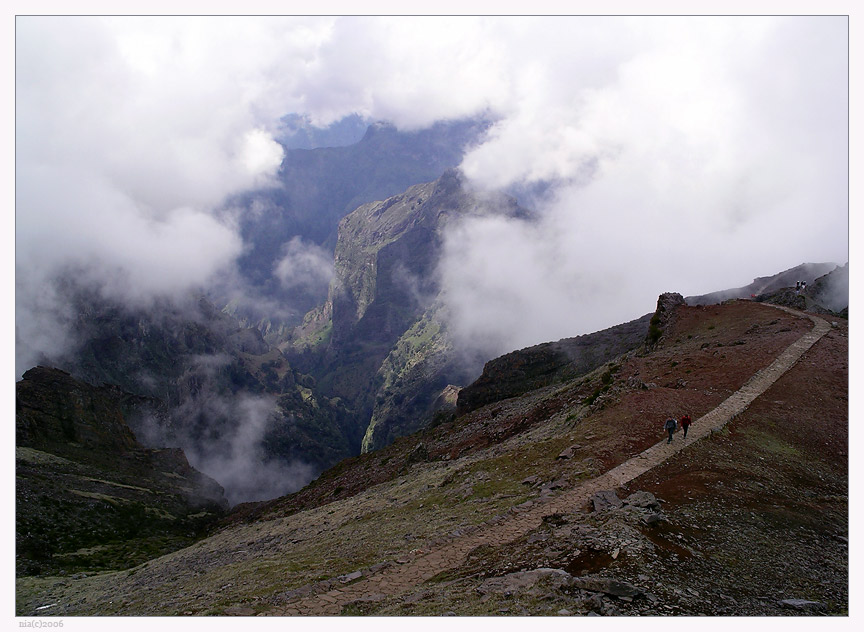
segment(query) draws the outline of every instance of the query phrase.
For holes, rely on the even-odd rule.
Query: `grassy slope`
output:
[[[811,326],[809,322],[754,303],[736,303],[732,305],[682,309],[656,351],[646,356],[630,355],[583,378],[494,404],[417,436],[401,439],[387,449],[342,463],[305,490],[285,499],[249,508],[208,539],[130,570],[77,579],[23,579],[18,582],[17,612],[27,615],[40,605],[57,603],[51,614],[219,614],[238,604],[263,612],[272,611],[287,590],[404,557],[470,525],[483,523],[541,492],[521,482],[530,475],[569,486],[607,469],[659,440],[664,416],[688,411],[695,418],[713,408]],[[845,322],[730,427],[727,434],[696,445],[628,486],[655,492],[669,517],[664,531],[634,533],[629,554],[612,558],[599,544],[587,545],[584,534],[607,531],[611,542],[624,527],[606,525],[594,514],[576,512],[561,519],[578,526],[563,534],[549,529],[499,550],[476,551],[465,567],[419,589],[412,599],[395,598],[350,608],[346,614],[505,614],[555,614],[559,609],[608,611],[557,593],[542,599],[530,594],[508,598],[482,596],[475,590],[486,576],[542,566],[576,569],[580,559],[592,571],[630,581],[661,596],[662,607],[643,600],[615,604],[627,614],[708,613],[777,614],[763,596],[820,598],[838,613],[846,607],[845,551],[847,387]],[[421,440],[429,457],[414,464],[408,456]],[[573,460],[555,459],[566,446],[581,445]],[[808,424],[801,434],[801,420],[822,419],[827,401],[829,424]],[[821,558],[821,571],[810,571]]]

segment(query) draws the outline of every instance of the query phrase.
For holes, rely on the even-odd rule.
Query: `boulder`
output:
[[[408,454],[407,459],[407,463],[412,464],[421,462],[425,462],[429,460],[429,455],[427,449],[423,443],[418,443],[416,447]]]
[[[558,590],[571,586],[574,579],[570,574],[560,569],[540,568],[530,571],[522,571],[498,577],[487,579],[477,588],[477,592],[484,594],[492,593],[506,596],[517,594],[544,594],[550,590]]]
[[[574,445],[567,448],[560,453],[556,458],[559,459],[571,459],[574,455],[577,450],[581,448],[581,445]]]
[[[594,494],[592,501],[594,511],[612,510],[621,508],[624,503],[618,498],[616,493],[612,490],[604,490]]]
[[[624,504],[643,509],[649,509],[655,511],[660,510],[660,504],[654,495],[646,491],[638,491],[631,494],[624,500]]]

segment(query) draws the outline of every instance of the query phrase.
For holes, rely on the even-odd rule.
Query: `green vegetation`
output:
[[[664,332],[659,326],[660,322],[660,316],[656,312],[649,322],[648,343],[650,345],[656,344]]]

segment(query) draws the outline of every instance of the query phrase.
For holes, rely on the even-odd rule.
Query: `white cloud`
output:
[[[737,285],[807,260],[843,260],[847,255],[847,20],[843,17],[523,17],[259,18],[241,17],[20,17],[16,26],[17,269],[21,278],[38,269],[47,275],[74,262],[109,271],[116,291],[169,292],[210,279],[237,255],[241,244],[224,215],[214,212],[230,195],[269,180],[282,157],[272,139],[282,115],[295,112],[323,125],[352,113],[409,128],[484,113],[497,119],[486,140],[467,154],[462,167],[477,186],[492,188],[541,181],[555,182],[555,194],[536,227],[490,221],[453,236],[444,270],[460,271],[445,278],[454,314],[482,314],[496,304],[500,330],[512,315],[512,344],[572,334],[650,309],[658,289],[697,293]],[[296,264],[289,256],[275,272],[289,280]],[[555,307],[559,321],[533,307],[539,299]],[[508,287],[495,277],[504,268],[517,275]],[[596,301],[601,298],[610,310],[600,318]]]
[[[283,256],[274,268],[274,275],[285,288],[303,287],[320,290],[327,287],[333,275],[334,269],[333,257],[331,252],[317,245],[306,243],[299,237],[293,237],[283,248]]]
[[[583,89],[577,80],[553,90],[536,81],[531,101],[498,123],[486,142],[464,157],[464,170],[479,186],[496,187],[541,181],[557,182],[554,197],[541,210],[536,225],[500,220],[479,220],[450,235],[442,273],[456,329],[467,343],[485,338],[495,352],[603,328],[651,311],[660,291],[696,294],[743,285],[758,275],[772,274],[805,261],[834,261],[841,264],[848,260],[846,31],[844,19],[786,18],[671,19],[619,22],[609,34],[626,39],[627,31],[637,25],[643,45],[617,62],[606,84]]]

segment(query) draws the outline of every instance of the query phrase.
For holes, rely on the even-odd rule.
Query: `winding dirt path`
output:
[[[814,328],[788,347],[768,366],[758,372],[744,385],[711,411],[694,421],[685,440],[676,439],[669,445],[665,439],[603,474],[551,499],[534,501],[512,509],[510,517],[496,524],[485,524],[465,535],[435,548],[400,565],[390,567],[340,588],[306,596],[267,614],[289,616],[307,615],[328,616],[339,615],[345,605],[358,601],[372,601],[405,593],[442,572],[462,565],[470,552],[478,546],[487,545],[499,546],[517,539],[540,525],[544,516],[578,510],[597,492],[617,488],[657,466],[687,446],[723,428],[728,422],[741,413],[799,360],[832,327],[822,318],[780,306],[771,306],[801,317],[809,318],[814,324]]]

